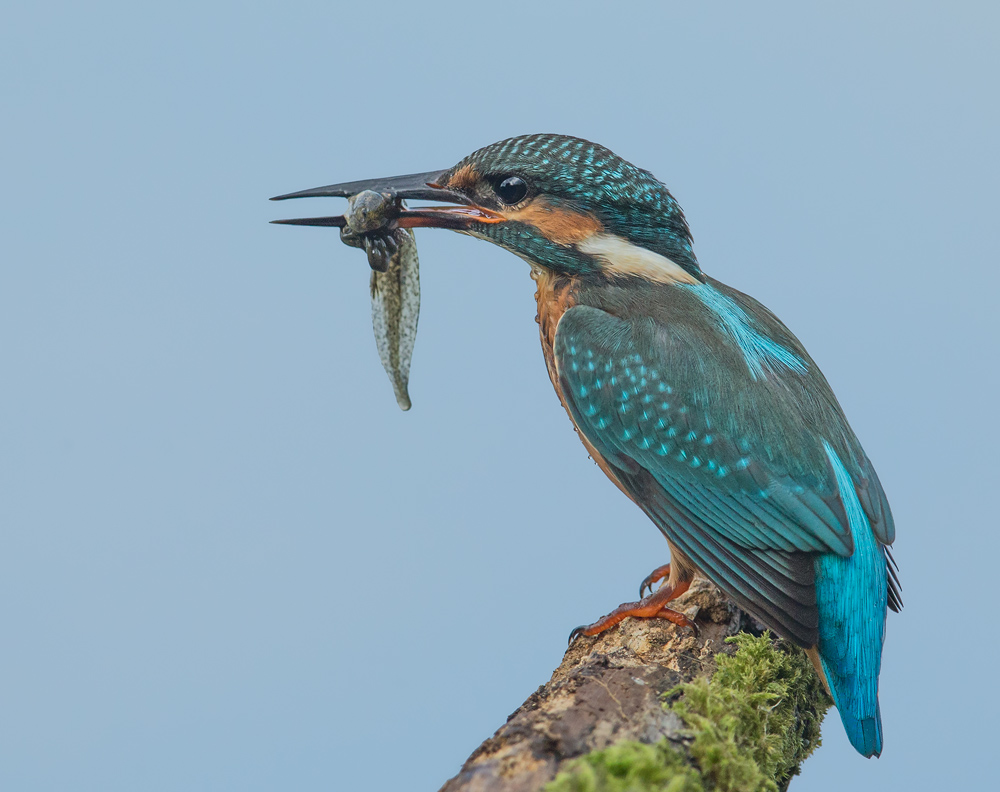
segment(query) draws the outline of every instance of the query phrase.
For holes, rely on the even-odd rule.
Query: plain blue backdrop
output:
[[[269,204],[268,196],[336,181],[448,167],[473,149],[516,133],[563,132],[599,141],[664,180],[685,208],[704,270],[762,300],[796,332],[826,373],[879,472],[895,511],[905,611],[890,617],[882,678],[886,751],[879,761],[856,756],[834,714],[794,790],[986,788],[992,783],[1000,699],[996,683],[997,429],[1000,16],[994,4],[842,3],[821,12],[798,4],[530,3],[239,3],[10,3],[0,33],[3,117],[0,175],[0,790],[435,790],[560,662],[568,630],[632,596],[642,576],[667,558],[661,535],[588,459],[550,387],[538,346],[532,285],[524,262],[490,245],[443,231],[419,231],[424,300],[411,380],[412,412],[398,411],[371,336],[365,257],[339,244],[335,231],[268,226],[271,218],[340,212],[340,200]]]

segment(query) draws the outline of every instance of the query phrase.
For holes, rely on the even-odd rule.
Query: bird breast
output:
[[[546,364],[550,379],[564,407],[566,406],[560,386],[554,354],[555,337],[558,324],[565,312],[575,305],[576,279],[572,277],[558,274],[541,267],[532,266],[531,276],[538,286],[535,295],[537,306],[536,321],[539,325],[540,339]]]

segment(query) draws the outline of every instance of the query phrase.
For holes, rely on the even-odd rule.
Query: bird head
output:
[[[395,222],[401,227],[445,227],[491,241],[536,265],[561,274],[617,278],[634,276],[696,283],[704,279],[692,249],[692,239],[680,206],[661,182],[602,146],[571,136],[539,134],[514,137],[479,149],[449,169],[408,176],[346,183],[280,196],[274,200],[299,197],[348,196],[366,190],[394,194],[397,198],[439,201],[458,206],[403,208]],[[281,222],[312,225],[343,225],[339,218],[311,218]]]

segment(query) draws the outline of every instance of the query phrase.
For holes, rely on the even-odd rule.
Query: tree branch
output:
[[[624,789],[621,782],[636,776],[629,789],[661,789],[669,781],[672,789],[783,789],[806,756],[819,744],[819,725],[830,702],[803,652],[779,639],[739,640],[739,648],[727,639],[743,631],[760,637],[762,628],[707,581],[696,580],[689,591],[671,605],[699,623],[699,636],[657,619],[626,619],[620,626],[594,638],[577,639],[548,683],[536,690],[499,730],[473,753],[459,773],[442,787],[441,792],[535,792],[556,779],[553,789]]]

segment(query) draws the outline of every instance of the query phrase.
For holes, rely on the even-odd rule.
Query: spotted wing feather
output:
[[[587,305],[577,305],[563,316],[556,333],[555,355],[563,397],[579,429],[613,469],[623,486],[684,554],[747,609],[786,636],[807,647],[817,642],[814,554],[825,552],[847,557],[854,551],[851,531],[823,445],[820,427],[805,425],[808,417],[797,405],[793,392],[775,382],[752,383],[742,392],[736,368],[726,377],[727,361],[713,358],[713,347],[644,317],[629,321]],[[840,414],[834,409],[828,421],[854,438]],[[728,405],[747,397],[759,400],[748,413],[744,402],[737,411]],[[765,427],[782,426],[784,437],[764,436]],[[751,413],[760,420],[738,419]]]

